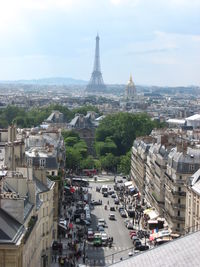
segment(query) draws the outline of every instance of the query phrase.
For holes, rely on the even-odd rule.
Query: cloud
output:
[[[127,5],[131,7],[134,7],[138,5],[141,1],[142,0],[110,0],[110,3],[116,6],[120,6],[123,5],[127,6]]]
[[[181,7],[185,8],[185,7],[189,8],[193,8],[200,7],[200,0],[148,0],[148,3],[147,0],[110,0],[110,3],[116,6],[125,6],[134,7],[138,5],[143,5],[145,6],[147,4],[151,6],[163,6],[173,8]]]
[[[138,55],[147,54],[152,54],[163,53],[175,50],[176,49],[177,49],[176,47],[172,48],[174,47],[170,48],[167,47],[165,48],[150,49],[139,51],[135,51],[130,54],[134,54]]]
[[[200,0],[167,0],[169,1],[161,0],[167,3],[165,4],[171,5],[169,6],[178,7],[176,6],[183,7],[199,7],[200,5]]]

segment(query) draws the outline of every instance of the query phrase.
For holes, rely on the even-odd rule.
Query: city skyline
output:
[[[163,1],[151,0],[147,3],[143,0],[107,0],[99,1],[83,0],[42,1],[22,0],[17,2],[13,0],[0,1],[0,80],[37,79],[49,77],[68,77],[89,80],[94,56],[94,42],[97,30],[101,37],[101,57],[102,73],[106,84],[115,83],[126,83],[131,72],[133,76],[133,81],[137,84],[169,86],[188,85],[200,85],[198,70],[200,66],[199,60],[200,52],[200,36],[199,23],[200,1],[178,0]]]

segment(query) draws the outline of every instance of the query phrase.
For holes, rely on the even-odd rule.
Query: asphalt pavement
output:
[[[120,258],[127,258],[130,250],[128,249],[133,247],[133,243],[129,237],[129,230],[125,227],[124,222],[124,218],[121,217],[117,209],[114,212],[110,211],[110,207],[113,206],[118,207],[114,204],[114,200],[111,196],[107,197],[103,197],[102,193],[96,191],[96,186],[102,186],[102,183],[95,182],[97,183],[90,183],[90,191],[92,195],[92,199],[97,200],[102,200],[102,205],[98,206],[94,206],[94,208],[91,213],[92,222],[91,226],[95,232],[97,228],[98,219],[105,219],[107,226],[105,229],[105,231],[109,237],[113,237],[113,243],[111,248],[104,246],[98,247],[94,247],[92,244],[88,243],[86,248],[86,252],[88,257],[88,262],[87,266],[105,266],[120,260]],[[115,213],[116,221],[109,220],[109,213]],[[108,183],[109,187],[113,188],[114,183]],[[107,210],[104,209],[105,205],[107,205]],[[107,204],[109,200],[109,205]]]

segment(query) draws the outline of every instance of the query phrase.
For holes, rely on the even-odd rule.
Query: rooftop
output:
[[[117,267],[131,267],[135,266],[140,267],[166,267],[171,266],[182,267],[195,266],[199,266],[200,258],[199,248],[200,238],[200,231],[196,232],[188,235],[175,240],[145,252],[132,257],[126,260],[121,261],[111,265]]]

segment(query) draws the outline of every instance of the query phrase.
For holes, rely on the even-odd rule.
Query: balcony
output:
[[[173,195],[178,196],[186,196],[186,192],[182,191],[175,191],[173,190],[171,191]]]
[[[167,220],[171,219],[169,220],[175,220],[179,222],[184,222],[185,221],[185,217],[172,215],[170,212],[165,210],[165,215],[167,218]]]
[[[172,182],[173,182],[173,179],[166,173],[168,172],[165,172],[165,176]]]
[[[37,216],[32,216],[30,219],[29,223],[28,221],[28,227],[26,232],[24,236],[24,242],[25,244],[28,239],[36,223],[38,219],[38,217]]]
[[[183,204],[175,203],[177,204],[172,204],[172,207],[176,209],[184,209],[187,207]]]
[[[185,217],[179,216],[172,216],[171,215],[172,219],[179,221],[183,221],[181,222],[185,221]]]

